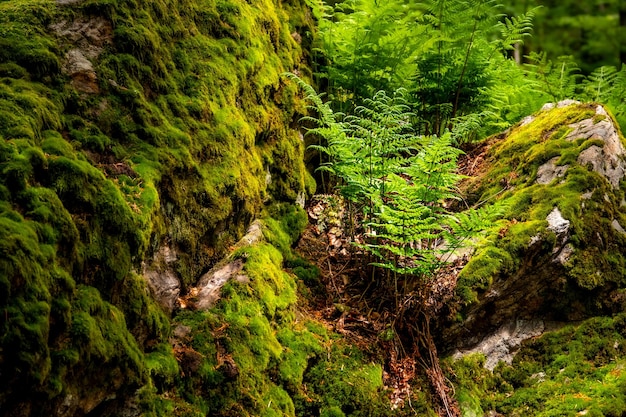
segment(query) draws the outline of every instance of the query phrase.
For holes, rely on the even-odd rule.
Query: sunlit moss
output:
[[[463,300],[470,303],[476,301],[478,292],[486,290],[493,280],[498,277],[505,279],[519,268],[521,259],[529,253],[532,240],[540,237],[543,247],[532,249],[535,257],[549,257],[558,237],[548,229],[547,217],[556,207],[569,223],[568,240],[575,250],[564,266],[564,271],[581,289],[594,290],[610,282],[622,285],[626,262],[610,255],[624,244],[624,236],[614,230],[610,224],[613,219],[621,219],[620,208],[623,191],[614,189],[608,181],[599,174],[577,163],[578,154],[591,146],[602,144],[596,139],[564,139],[573,130],[569,125],[595,116],[596,105],[580,104],[539,112],[533,121],[522,126],[514,127],[506,137],[492,146],[486,164],[489,170],[479,177],[468,181],[466,190],[469,199],[483,204],[496,200],[505,201],[509,208],[506,218],[509,224],[502,224],[488,233],[490,237],[460,274],[458,291]],[[563,175],[554,179],[551,184],[540,184],[536,182],[539,166],[556,157],[556,165],[568,165]],[[581,197],[589,192],[590,198]]]

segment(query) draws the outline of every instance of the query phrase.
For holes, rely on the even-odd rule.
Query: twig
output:
[[[340,293],[334,279],[334,274],[333,276],[332,269],[330,260],[331,259],[327,257],[327,261],[329,276],[331,283],[336,292],[337,296],[340,296]]]

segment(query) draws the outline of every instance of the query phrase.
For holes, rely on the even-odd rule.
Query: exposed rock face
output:
[[[582,151],[579,155],[577,161],[581,166],[591,165],[594,171],[606,177],[613,187],[617,189],[626,172],[626,163],[624,160],[625,150],[616,127],[603,107],[598,105],[596,109],[596,115],[601,117],[600,121],[596,121],[595,118],[585,119],[575,124],[569,125],[573,130],[565,139],[572,141],[580,138],[587,139],[596,139],[603,142],[603,146],[594,145]]]
[[[172,312],[177,305],[177,300],[180,293],[180,281],[173,267],[177,257],[175,250],[164,244],[157,252],[150,263],[144,263],[142,274],[145,278],[152,292],[154,297],[166,311]]]
[[[79,4],[85,1],[83,0],[56,0],[56,3],[59,5],[64,5],[62,6],[69,5]]]
[[[548,184],[552,182],[555,178],[563,177],[569,165],[557,166],[557,162],[559,159],[559,157],[554,157],[544,164],[539,167],[537,174],[537,183],[542,184]]]
[[[526,119],[509,131],[498,141],[492,141],[480,156],[484,161],[476,176],[464,185],[470,201],[498,201],[506,205],[508,212],[497,230],[492,231],[485,244],[477,247],[470,261],[459,277],[458,292],[464,299],[464,320],[445,329],[442,335],[448,349],[471,352],[480,351],[487,355],[486,367],[493,368],[500,359],[509,362],[523,340],[544,332],[543,323],[576,321],[598,314],[609,314],[624,307],[619,289],[625,286],[626,266],[624,259],[626,212],[623,205],[623,179],[626,173],[625,152],[622,136],[612,119],[601,106],[580,104],[572,101],[545,106],[538,114]]]
[[[524,340],[540,335],[546,330],[546,326],[543,320],[516,320],[516,321],[504,324],[497,331],[485,338],[475,346],[468,350],[455,352],[454,357],[457,358],[467,354],[478,353],[482,353],[486,356],[485,367],[492,371],[501,360],[510,365],[515,354]]]
[[[88,18],[79,16],[76,20],[55,22],[50,27],[58,37],[74,47],[66,53],[63,65],[63,71],[71,77],[71,85],[80,92],[95,94],[100,91],[97,82],[97,76],[93,64],[102,52],[104,47],[112,43],[113,31],[111,23],[101,17]],[[76,0],[65,0],[56,2],[65,5],[75,4],[81,2]]]
[[[204,310],[211,308],[219,300],[222,287],[231,279],[235,279],[245,283],[248,279],[243,272],[244,260],[237,258],[233,259],[228,257],[201,276],[196,286],[191,288],[185,296],[180,299],[181,284],[174,267],[178,259],[176,251],[165,244],[157,252],[150,263],[144,263],[142,273],[155,298],[164,309],[170,313],[179,306],[183,308],[191,307]],[[249,227],[246,233],[233,249],[254,245],[263,239],[263,225],[260,220],[256,220]]]

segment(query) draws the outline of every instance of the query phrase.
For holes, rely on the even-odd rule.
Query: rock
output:
[[[561,213],[557,207],[555,207],[546,218],[548,225],[547,229],[552,231],[558,236],[567,235],[569,229],[570,221],[564,219]]]
[[[580,102],[575,100],[570,99],[566,99],[559,102],[555,104],[556,103],[546,103],[541,109],[541,111],[546,111],[551,110],[555,108],[561,108],[572,105],[576,104],[580,104]]]
[[[73,49],[68,51],[65,57],[66,59],[63,68],[65,73],[67,73],[72,79],[71,83],[73,87],[82,92],[89,93],[99,93],[99,88],[97,82],[97,77],[92,63],[84,56],[82,51],[78,49]]]
[[[560,157],[554,157],[544,164],[539,167],[537,174],[537,178],[536,182],[540,184],[548,184],[552,182],[555,178],[563,177],[569,165],[557,166],[556,163]]]
[[[596,139],[605,143],[602,147],[594,145],[582,151],[578,157],[578,163],[583,166],[591,165],[592,169],[596,172],[606,177],[615,189],[619,188],[619,183],[626,173],[626,166],[625,157],[626,151],[618,133],[617,127],[613,122],[604,108],[598,105],[596,109],[596,115],[604,119],[597,121],[593,118],[583,120],[575,124],[569,126],[574,129],[567,137],[566,140],[573,140],[581,138],[586,139]]]
[[[302,191],[298,193],[295,203],[299,206],[304,209],[306,204],[306,195],[304,191]]]
[[[71,49],[66,53],[62,71],[70,76],[72,86],[77,90],[84,93],[94,94],[99,93],[98,79],[92,62],[97,59],[106,45],[112,43],[113,31],[111,23],[100,17],[88,18],[80,17],[72,21],[62,21],[53,23],[50,27],[56,35],[66,43],[71,45]],[[75,0],[57,0],[57,4],[66,5],[81,3]]]
[[[56,4],[64,6],[67,5],[72,5],[79,4],[85,1],[86,0],[55,0]]]
[[[256,244],[263,240],[263,222],[259,220],[255,220],[249,227],[246,233],[235,246],[234,249],[236,249],[245,246],[251,246]]]
[[[181,341],[185,341],[188,337],[192,331],[191,327],[179,324],[174,329],[172,333],[172,336],[177,340]]]
[[[616,219],[614,219],[611,224],[612,228],[621,234],[623,235],[626,234],[626,231]]]
[[[50,25],[50,29],[60,38],[66,43],[79,49],[88,59],[94,59],[98,57],[106,46],[112,44],[113,36],[113,28],[111,23],[107,20],[101,17],[76,17],[73,21],[61,20]]]
[[[210,271],[203,275],[194,290],[190,291],[194,295],[195,301],[192,305],[197,309],[205,310],[212,307],[219,300],[222,287],[232,278],[240,274],[243,269],[244,263],[242,259],[236,259],[212,268]]]
[[[532,122],[535,118],[535,117],[531,115],[532,116],[527,116],[520,121],[520,126],[523,126]]]
[[[474,353],[482,353],[486,356],[485,369],[493,370],[500,361],[511,364],[515,354],[523,341],[539,335],[543,333],[545,329],[545,325],[543,320],[515,320],[500,327],[497,331],[490,335],[468,350],[458,351],[454,354],[455,358]]]
[[[188,295],[180,299],[181,307],[191,307],[201,310],[205,310],[213,307],[220,297],[222,287],[231,279],[235,279],[241,282],[248,282],[247,276],[242,273],[244,265],[244,260],[240,258],[232,259],[228,257],[202,276],[195,287],[190,290]],[[246,234],[235,246],[234,249],[255,245],[263,239],[263,224],[261,220],[256,220],[250,225]]]
[[[499,227],[487,233],[482,244],[476,244],[467,265],[460,271],[456,289],[463,321],[443,324],[439,330],[444,349],[450,352],[480,351],[488,355],[490,367],[499,360],[509,361],[523,338],[536,336],[542,332],[539,322],[567,322],[619,311],[625,306],[620,293],[625,286],[626,260],[622,250],[626,245],[626,209],[620,185],[626,174],[626,155],[622,136],[615,122],[601,106],[577,103],[569,101],[547,106],[533,117],[486,142],[487,149],[481,149],[480,167],[471,161],[462,161],[462,166],[472,167],[474,176],[462,185],[468,204],[487,201],[503,204],[508,211]]]
[[[178,305],[178,299],[180,292],[180,281],[174,267],[174,263],[177,259],[176,251],[167,245],[163,245],[154,255],[151,261],[145,262],[142,266],[142,275],[145,279],[154,297],[161,306],[167,311],[171,313]]]

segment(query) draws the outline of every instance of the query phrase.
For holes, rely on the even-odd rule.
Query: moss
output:
[[[303,66],[301,49],[291,37],[290,19],[297,21],[300,29],[312,25],[301,2],[290,2],[290,17],[276,2],[231,0],[198,2],[163,0],[148,2],[91,1],[64,7],[49,1],[0,2],[0,264],[0,301],[5,314],[0,349],[7,354],[0,361],[0,407],[10,414],[31,402],[42,413],[58,408],[68,396],[106,398],[114,386],[120,403],[139,389],[140,405],[147,415],[206,415],[210,411],[245,408],[252,415],[295,412],[287,391],[258,374],[261,370],[276,373],[284,351],[275,334],[281,326],[293,323],[296,288],[293,278],[279,267],[307,217],[289,205],[313,187],[302,161],[303,145],[290,125],[301,105],[294,89],[280,81],[280,73]],[[245,383],[229,382],[236,398],[204,400],[194,389],[218,392],[225,379],[214,363],[217,350],[213,339],[192,341],[206,364],[184,381],[179,372],[189,371],[165,345],[170,335],[169,319],[152,300],[143,278],[136,273],[165,240],[181,254],[176,265],[187,288],[242,236],[250,222],[274,202],[282,203],[272,227],[277,249],[267,245],[249,250],[246,270],[253,282],[221,312],[232,322],[232,333],[250,346],[240,351],[240,363],[260,366]],[[67,51],[92,41],[87,35],[79,41],[53,30],[61,22],[87,21],[96,15],[111,25],[103,30],[98,57],[88,57],[96,70],[98,93],[77,92],[64,69]],[[174,387],[192,400],[169,394]],[[196,327],[216,329],[214,320]],[[297,378],[298,372],[285,372],[285,380]],[[33,393],[33,400],[15,389]],[[261,296],[261,303],[253,303],[253,296]],[[309,349],[293,342],[294,349]],[[265,182],[268,169],[273,182]],[[93,374],[102,380],[94,385]]]
[[[626,400],[623,389],[625,376],[623,370],[624,364],[623,328],[624,314],[612,318],[599,317],[588,320],[578,325],[570,325],[525,343],[510,366],[502,363],[491,372],[483,368],[481,356],[470,356],[452,364],[457,392],[471,394],[472,400],[461,394],[460,399],[465,398],[460,404],[475,404],[475,400],[479,398],[482,409],[486,411],[492,410],[505,415],[529,415],[544,416],[585,414],[598,415],[622,415],[626,409]]]
[[[503,201],[509,208],[506,218],[510,224],[488,232],[489,238],[460,274],[458,292],[465,303],[476,302],[478,292],[483,291],[497,278],[505,279],[518,269],[522,260],[535,263],[548,258],[557,243],[557,237],[547,227],[546,217],[556,208],[570,223],[568,239],[575,251],[563,271],[578,287],[590,290],[599,288],[610,282],[623,284],[620,276],[626,267],[619,259],[610,254],[622,245],[623,237],[608,224],[617,217],[621,200],[621,191],[613,189],[606,179],[576,162],[579,154],[590,147],[600,145],[597,139],[564,140],[572,124],[595,115],[595,105],[573,105],[562,108],[539,112],[531,123],[513,129],[507,137],[491,147],[487,171],[479,177],[468,182],[467,193],[484,201]],[[547,161],[558,156],[557,165],[569,165],[564,175],[555,179],[551,184],[540,184],[536,182],[538,168]],[[538,236],[543,245],[539,248],[530,244]],[[580,197],[586,193],[591,193],[590,200]]]
[[[476,291],[485,291],[492,283],[494,278],[498,276],[506,267],[508,262],[510,268],[513,262],[511,255],[504,250],[496,247],[489,247],[478,256],[472,258],[459,275],[458,287],[460,288],[459,292],[465,302],[470,303],[477,300]]]
[[[308,223],[308,217],[304,209],[294,204],[282,203],[277,203],[268,207],[268,217],[265,222],[267,227],[264,233],[265,238],[275,247],[279,249],[289,263],[294,257],[291,248],[300,236]]]
[[[147,369],[157,390],[161,392],[173,385],[180,372],[179,366],[171,346],[167,344],[159,344],[156,349],[146,355],[145,362]]]
[[[394,411],[389,408],[387,397],[382,389],[382,368],[376,363],[365,364],[365,358],[363,352],[335,339],[327,348],[328,352],[317,360],[304,375],[304,382],[309,389],[306,396],[313,400],[309,405],[305,401],[299,402],[297,410],[299,415],[312,413],[312,408],[318,409],[320,414],[334,415],[339,412],[347,416],[358,416],[375,415],[379,416],[396,415],[401,411]]]

